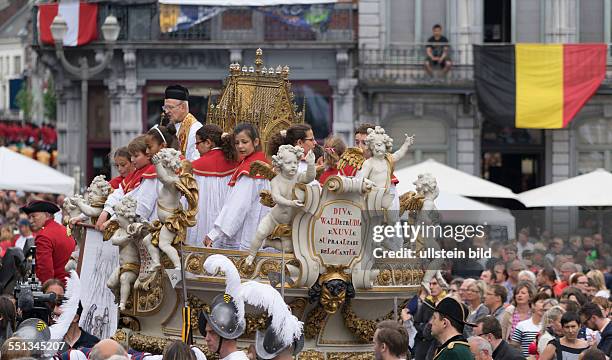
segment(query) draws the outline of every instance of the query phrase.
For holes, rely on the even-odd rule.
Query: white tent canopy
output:
[[[530,190],[522,193],[518,195],[518,199],[527,207],[555,207],[560,206],[564,207],[575,206],[612,206],[612,174],[604,169],[600,168],[588,173]]]
[[[329,3],[336,3],[338,0],[159,0],[159,3],[163,4],[186,5],[220,6],[265,6],[288,5],[322,4]]]
[[[0,147],[0,189],[7,190],[11,190],[71,195],[73,194],[75,181],[72,177],[67,176],[60,172],[50,167],[32,159],[12,151],[5,147]]]
[[[471,197],[504,198],[516,199],[517,195],[507,188],[484,179],[472,175],[440,163],[432,159],[429,159],[418,164],[397,170],[395,174],[399,181],[397,188],[399,195],[409,191],[414,187],[413,183],[417,178],[421,174],[429,173],[436,178],[438,187],[442,192]]]

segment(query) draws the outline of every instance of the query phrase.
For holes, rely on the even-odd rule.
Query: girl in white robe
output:
[[[200,154],[200,158],[192,162],[193,174],[199,189],[198,211],[196,225],[188,229],[187,236],[187,245],[200,247],[204,246],[204,240],[207,234],[213,229],[214,223],[222,209],[227,197],[230,188],[228,185],[234,172],[238,166],[232,137],[227,134],[223,137],[223,131],[219,126],[212,124],[207,124],[197,130],[195,146]]]
[[[259,161],[269,162],[265,155],[260,149],[260,140],[256,129],[252,124],[242,123],[236,126],[233,133],[236,150],[241,161],[238,167],[234,172],[228,184],[230,188],[225,203],[205,241],[206,245],[211,244],[216,248],[242,250],[248,250],[260,222],[270,209],[260,203],[260,191],[265,190],[270,190],[270,183],[268,179],[261,175],[251,176],[249,172],[251,163]]]

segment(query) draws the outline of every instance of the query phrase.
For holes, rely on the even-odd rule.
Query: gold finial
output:
[[[256,51],[256,56],[255,60],[256,70],[257,73],[260,73],[262,65],[263,65],[263,60],[262,58],[263,52],[261,48],[258,48]]]
[[[236,63],[234,63],[230,65],[230,74],[233,75],[239,75],[240,73],[240,64]]]

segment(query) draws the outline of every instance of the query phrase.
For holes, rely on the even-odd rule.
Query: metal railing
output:
[[[359,50],[359,74],[360,80],[370,83],[395,83],[399,84],[424,83],[429,83],[438,85],[445,82],[449,83],[470,82],[473,78],[473,52],[471,43],[459,45],[449,44],[447,55],[452,64],[451,69],[445,76],[438,76],[440,71],[434,67],[434,77],[425,71],[425,64],[427,57],[426,53],[428,45],[437,46],[444,46],[439,44],[418,43],[395,48],[377,49],[371,49],[363,48]]]
[[[429,45],[440,46],[439,44],[418,43],[382,49],[373,49],[363,48],[359,49],[359,80],[371,84],[402,85],[416,84],[421,85],[471,85],[473,81],[473,44],[448,44],[448,56],[452,63],[450,71],[444,77],[439,69],[435,69],[433,77],[425,71],[425,63],[427,58],[426,50]],[[612,85],[612,44],[608,44],[608,51],[606,77],[604,81],[604,85]]]
[[[99,9],[97,19],[99,30],[106,17],[111,14],[116,16],[121,27],[118,42],[190,41],[221,43],[280,42],[291,42],[352,43],[356,41],[356,23],[357,11],[351,3],[338,3],[333,5],[330,21],[324,29],[320,31],[286,24],[272,16],[255,8],[229,8],[210,19],[184,30],[164,33],[160,32],[160,9],[157,3],[152,4],[130,5],[111,3],[99,3]],[[33,43],[38,46],[38,31],[37,22],[38,8],[34,6],[32,12],[32,17],[34,24]]]

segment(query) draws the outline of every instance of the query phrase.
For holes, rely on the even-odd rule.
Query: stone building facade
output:
[[[237,62],[249,66],[253,65],[256,48],[263,48],[264,66],[290,65],[290,78],[297,101],[300,105],[306,98],[307,120],[314,127],[317,138],[321,139],[333,132],[349,137],[352,131],[355,105],[354,90],[357,84],[353,62],[356,40],[357,2],[346,1],[333,5],[329,22],[322,32],[287,25],[254,8],[230,7],[214,17],[185,30],[163,33],[160,29],[160,5],[152,0],[129,1],[116,0],[98,3],[98,27],[110,13],[116,16],[121,27],[111,66],[88,82],[88,111],[87,120],[80,119],[81,99],[81,80],[67,73],[56,56],[53,46],[34,44],[40,63],[50,69],[54,75],[58,102],[57,128],[59,138],[60,170],[71,175],[76,167],[86,166],[85,183],[98,173],[110,173],[107,154],[112,150],[125,145],[133,138],[159,121],[164,90],[167,85],[178,83],[190,88],[190,110],[200,121],[204,121],[209,97],[219,94],[223,80],[228,75],[230,63]],[[92,65],[105,49],[104,41],[96,41],[87,45],[65,50],[66,57],[73,64],[78,65],[79,58],[85,56]],[[85,135],[87,139],[87,155],[80,152],[79,141]],[[36,7],[32,15],[36,20]]]
[[[472,174],[486,178],[511,188],[517,193],[584,173],[600,167],[612,170],[612,66],[608,67],[606,79],[596,95],[582,110],[568,128],[556,130],[530,130],[499,128],[478,113],[476,94],[474,94],[472,44],[532,42],[559,43],[600,42],[610,43],[612,32],[612,1],[606,0],[360,0],[359,5],[359,83],[357,117],[360,122],[372,122],[384,125],[396,138],[407,132],[416,134],[415,149],[404,165],[432,158]],[[424,71],[425,48],[434,24],[440,24],[450,43],[450,56],[454,65],[446,77],[437,72],[433,78]],[[555,208],[541,212],[542,222],[555,232],[575,232],[584,227],[585,217],[575,209]],[[504,203],[512,208],[521,209],[519,204]]]

